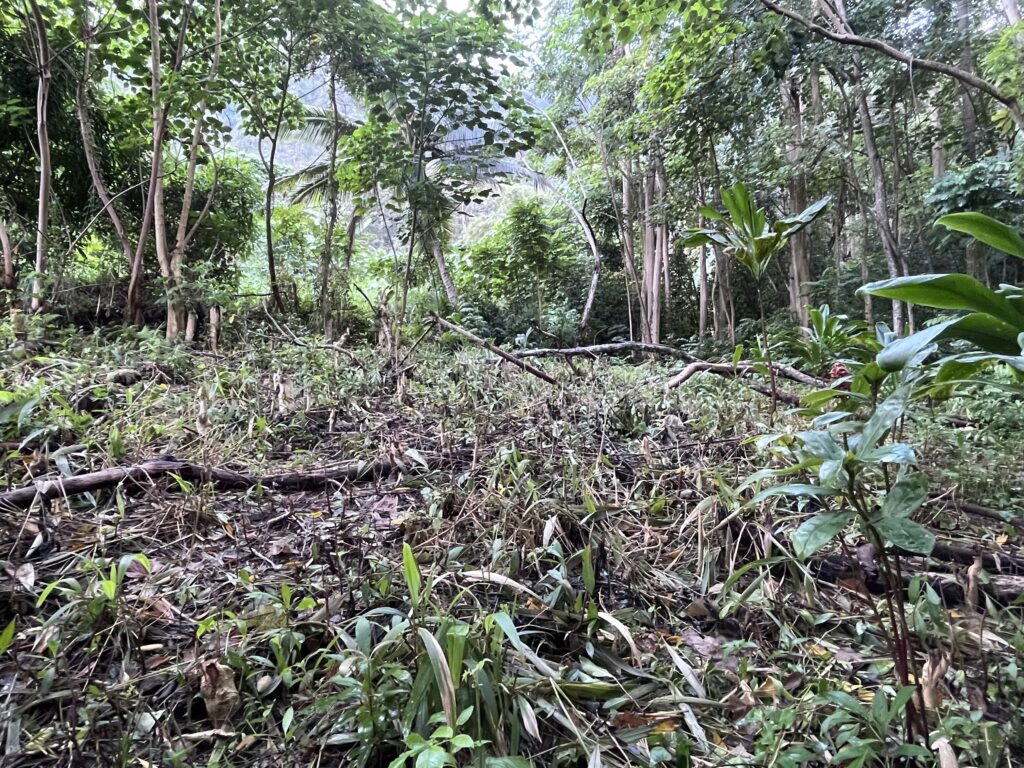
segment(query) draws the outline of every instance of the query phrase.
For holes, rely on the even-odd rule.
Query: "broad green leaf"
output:
[[[945,215],[937,220],[936,225],[940,225],[957,232],[969,235],[977,240],[1002,252],[1024,260],[1024,239],[1015,229],[984,214],[976,212],[961,212]]]
[[[912,448],[906,444],[900,443],[892,443],[883,445],[860,456],[861,461],[869,462],[907,464],[912,464],[916,462],[916,457]]]
[[[840,511],[821,513],[805,521],[793,534],[791,538],[795,554],[801,558],[806,558],[818,551],[849,525],[855,514],[852,510],[840,510]]]
[[[533,763],[526,758],[520,757],[495,757],[494,756],[484,758],[484,764],[485,768],[533,768]]]
[[[891,516],[893,517],[884,517],[877,521],[875,527],[885,540],[902,549],[911,552],[925,555],[930,554],[935,543],[935,537],[928,528],[907,518]]]
[[[909,685],[904,687],[897,693],[889,707],[886,719],[882,724],[885,728],[899,717],[898,716],[902,715],[904,709],[917,690],[916,686]]]
[[[886,495],[881,507],[880,514],[882,518],[893,517],[907,517],[919,508],[927,498],[927,482],[923,475],[919,473],[905,474],[897,480]]]
[[[430,746],[419,753],[416,758],[415,764],[415,768],[442,768],[446,765],[453,763],[448,752],[439,746]]]
[[[815,485],[794,483],[774,487],[763,490],[754,496],[750,503],[755,505],[768,498],[776,496],[792,496],[796,497],[807,496],[813,497],[826,496],[833,496],[837,494],[834,490]]]
[[[798,433],[797,437],[802,441],[806,449],[815,457],[825,460],[836,460],[841,461],[845,455],[845,450],[838,444],[833,436],[828,431],[807,431]]]
[[[949,323],[939,338],[964,340],[983,350],[997,354],[1016,355],[1020,353],[1018,338],[1021,332],[1020,326],[1012,325],[988,314],[972,313]]]
[[[831,196],[826,196],[807,207],[803,212],[777,220],[774,228],[784,237],[789,237],[807,226],[823,213],[831,201]]]
[[[1024,326],[1024,316],[1003,296],[996,293],[968,275],[954,273],[950,274],[930,274],[902,277],[869,283],[858,290],[858,294],[866,293],[882,297],[940,309],[963,310],[988,314],[1009,323]]]
[[[892,372],[901,370],[909,366],[949,328],[955,324],[957,320],[950,320],[924,329],[908,336],[894,341],[883,348],[876,357],[877,364],[883,371]]]
[[[905,411],[909,394],[908,387],[902,387],[876,407],[875,411],[865,424],[858,440],[855,452],[858,457],[862,457],[870,453],[878,444],[888,430],[892,428]]]

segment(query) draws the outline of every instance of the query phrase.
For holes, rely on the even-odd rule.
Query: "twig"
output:
[[[695,360],[692,356],[676,348],[666,345],[635,342],[618,342],[588,346],[567,348],[545,348],[525,350],[515,353],[516,358],[543,357],[563,357],[608,355],[623,352],[639,352],[668,355],[688,360]]]
[[[740,361],[735,366],[730,363],[714,363],[702,361],[694,361],[664,384],[666,389],[672,389],[684,383],[698,373],[707,372],[729,377],[742,376],[760,372],[757,367],[764,364],[757,364],[752,361]],[[812,387],[823,388],[828,386],[828,382],[824,380],[785,365],[774,363],[770,366],[776,375]]]
[[[561,383],[543,371],[525,362],[482,339],[469,331],[442,318],[435,313],[433,317],[434,321],[441,326],[464,337],[478,346],[484,348],[525,371],[556,387],[562,387]]]

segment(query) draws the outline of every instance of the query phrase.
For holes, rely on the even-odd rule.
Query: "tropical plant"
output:
[[[686,247],[715,245],[736,258],[750,273],[756,282],[762,341],[767,358],[772,395],[772,412],[777,408],[777,393],[774,369],[772,363],[762,291],[762,279],[776,254],[785,248],[790,238],[806,227],[824,212],[831,198],[826,196],[797,214],[781,218],[769,225],[766,209],[757,206],[744,183],[738,182],[729,189],[722,189],[721,196],[727,215],[707,206],[700,208],[700,215],[716,224],[709,228],[690,230],[684,240]]]
[[[952,273],[909,276],[869,283],[860,289],[861,293],[933,308],[968,312],[963,315],[934,324],[888,346],[879,353],[877,362],[884,371],[900,370],[909,361],[937,342],[945,340],[962,341],[974,347],[973,351],[946,356],[942,359],[938,379],[944,381],[965,378],[983,368],[998,363],[1007,365],[1019,373],[1024,373],[1024,287],[1005,284],[994,290],[965,274]],[[967,234],[984,244],[1017,258],[1024,259],[1024,238],[1012,228],[984,214],[965,211],[941,217],[936,224]]]

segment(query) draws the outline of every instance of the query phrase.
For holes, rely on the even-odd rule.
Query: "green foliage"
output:
[[[877,363],[886,371],[898,370],[940,340],[949,339],[964,341],[988,354],[954,355],[943,360],[946,378],[954,369],[959,377],[994,363],[1004,363],[1024,373],[1024,341],[1024,289],[1006,284],[994,291],[964,274],[938,274],[896,278],[869,284],[860,289],[865,293],[941,309],[964,310],[969,314],[924,329],[880,352]],[[938,223],[969,235],[1016,258],[1024,258],[1024,242],[1016,231],[982,214],[962,213],[945,216]]]
[[[799,213],[778,219],[769,226],[766,210],[756,205],[752,196],[744,184],[738,182],[729,189],[723,189],[721,195],[728,217],[712,208],[705,207],[700,210],[701,215],[715,223],[714,227],[707,229],[691,230],[684,241],[685,245],[692,246],[716,244],[735,256],[759,283],[773,259],[787,245],[788,239],[811,223],[824,212],[830,201],[829,197],[823,198]]]

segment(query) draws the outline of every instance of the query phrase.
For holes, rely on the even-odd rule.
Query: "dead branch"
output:
[[[442,318],[435,313],[432,318],[439,325],[469,340],[478,346],[484,348],[525,371],[556,387],[562,387],[561,383],[543,371],[523,361],[475,335],[471,332]]]
[[[994,85],[971,72],[945,62],[917,57],[898,49],[884,41],[845,32],[828,29],[772,0],[759,0],[766,8],[799,24],[812,33],[836,42],[872,50],[915,69],[928,70],[948,76],[964,84],[988,95],[1006,107],[1018,127],[1024,128],[1024,115],[1016,98],[1002,91]]]
[[[728,377],[744,376],[759,372],[765,364],[751,361],[740,361],[735,366],[730,363],[714,363],[703,361],[694,361],[664,384],[666,389],[672,389],[684,383],[698,373],[705,372]],[[829,386],[827,381],[782,364],[774,363],[771,366],[777,376],[816,388],[823,388]]]
[[[566,357],[585,356],[596,357],[602,355],[617,354],[623,352],[638,352],[668,355],[688,360],[694,360],[692,356],[676,348],[666,345],[635,342],[617,342],[587,346],[567,348],[545,348],[525,350],[515,353],[516,358],[543,357]]]
[[[289,472],[263,476],[252,475],[222,468],[208,467],[177,460],[157,459],[130,466],[114,467],[71,477],[37,481],[32,485],[0,493],[0,508],[28,508],[38,499],[51,500],[116,486],[126,481],[141,484],[173,474],[190,483],[209,483],[221,490],[243,490],[259,486],[281,491],[319,490],[344,481],[356,481],[385,476],[394,470],[403,468],[394,460],[385,460],[349,462],[308,472]],[[426,460],[428,468],[432,469],[453,461],[450,457],[428,456]],[[411,461],[405,469],[414,469],[417,465]]]

